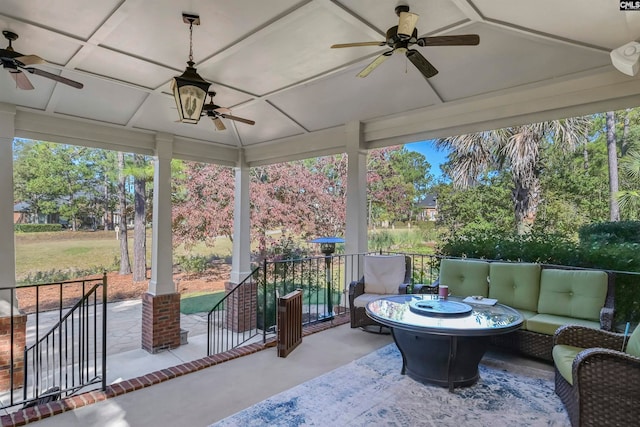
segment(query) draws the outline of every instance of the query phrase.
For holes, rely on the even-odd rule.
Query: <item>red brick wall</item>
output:
[[[151,353],[155,353],[165,350],[180,347],[180,294],[176,293],[159,295],[155,296],[149,293],[145,293],[142,297],[142,348]]]
[[[235,332],[242,332],[257,328],[257,283],[246,283],[239,289],[234,292],[226,301],[226,315],[227,327]],[[238,285],[234,283],[226,282],[225,287],[227,294]]]
[[[13,365],[14,369],[13,376],[13,389],[22,387],[24,371],[24,351],[26,336],[26,326],[27,316],[23,314],[13,316],[13,331],[11,331],[11,317],[9,316],[0,318],[0,391],[5,391],[10,389],[11,385],[11,336],[13,332]]]

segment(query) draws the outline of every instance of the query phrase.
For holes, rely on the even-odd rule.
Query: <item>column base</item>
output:
[[[17,389],[22,387],[24,379],[24,352],[26,336],[26,329],[27,315],[23,314],[17,314],[13,316],[13,331],[11,326],[12,316],[6,316],[0,317],[0,391],[7,391],[11,389],[11,377],[12,375],[11,368],[13,365],[13,389]],[[13,337],[13,360],[11,359],[12,335]]]
[[[226,308],[225,306],[227,328],[237,333],[249,331],[257,328],[258,287],[256,282],[245,283],[241,288],[235,289],[237,284],[230,282],[225,282],[225,290],[227,294],[233,292],[231,296],[227,297]]]
[[[146,293],[142,297],[142,348],[150,353],[154,354],[162,351],[179,347],[181,345],[180,322],[180,294],[176,293],[157,295]]]

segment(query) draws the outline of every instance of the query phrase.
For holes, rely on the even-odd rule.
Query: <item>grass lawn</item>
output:
[[[180,310],[182,314],[190,314],[203,312],[207,312],[213,308],[225,295],[225,291],[220,291],[216,292],[199,292],[181,295]]]
[[[64,270],[86,270],[96,268],[110,271],[118,268],[120,255],[119,243],[113,231],[63,231],[61,232],[31,233],[16,233],[15,237],[16,247],[16,275],[18,280],[39,271],[44,272]],[[224,258],[232,256],[232,242],[227,238],[218,238],[215,247],[208,247],[203,244],[196,245],[188,251],[182,247],[174,248],[174,257],[182,255],[199,255]],[[147,264],[151,262],[151,231],[147,236]],[[133,255],[133,234],[130,230],[128,239],[131,262]]]

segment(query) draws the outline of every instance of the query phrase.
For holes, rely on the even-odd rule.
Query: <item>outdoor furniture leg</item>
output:
[[[448,375],[447,373],[449,393],[454,391],[454,377],[453,372],[454,362],[456,358],[457,348],[457,336],[449,336],[449,348],[448,371]]]

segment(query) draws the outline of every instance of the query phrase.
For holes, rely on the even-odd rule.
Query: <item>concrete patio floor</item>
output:
[[[269,348],[191,373],[31,423],[38,427],[61,426],[103,426],[107,427],[144,426],[206,426],[274,395],[346,364],[392,342],[392,336],[367,333],[344,324],[304,337],[302,344],[286,358],[278,358],[276,347]],[[140,301],[125,301],[108,305],[108,336],[107,383],[111,384],[130,379],[202,358],[206,353],[206,314],[182,315],[181,327],[190,331],[187,345],[156,354],[150,354],[140,348],[141,306]],[[515,362],[551,370],[549,365],[527,359],[516,358]],[[514,361],[512,355],[491,353],[491,357],[503,358]]]
[[[189,374],[35,422],[34,426],[42,427],[49,426],[109,426],[206,426],[278,393],[337,368],[392,342],[391,335],[378,335],[352,329],[346,324],[305,337],[298,348],[286,358],[278,358],[276,348],[270,348]],[[108,357],[108,378],[120,375],[124,378],[130,378],[168,366],[176,365],[195,353],[198,348],[204,351],[206,340],[200,341],[201,335],[180,348],[153,355],[141,350],[133,350]]]

